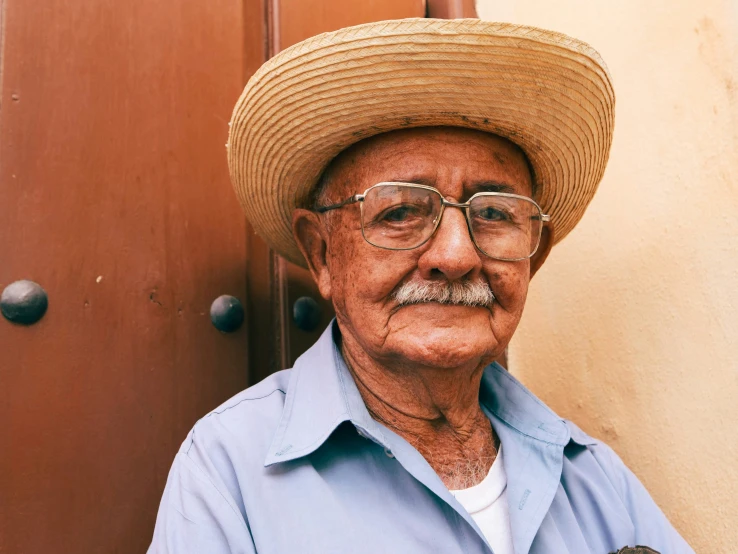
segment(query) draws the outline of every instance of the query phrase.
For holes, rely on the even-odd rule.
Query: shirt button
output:
[[[394,454],[387,448],[385,448],[384,451],[386,455],[390,458],[395,458]]]

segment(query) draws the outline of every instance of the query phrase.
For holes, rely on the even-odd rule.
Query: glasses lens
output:
[[[518,260],[527,258],[535,252],[540,238],[542,221],[540,209],[533,201],[519,198],[495,195],[482,195],[474,198],[470,205],[470,220],[472,233],[479,248],[490,257],[502,260]]]
[[[408,249],[417,247],[429,238],[433,232],[441,209],[441,198],[439,194],[429,189],[399,184],[380,184],[367,191],[362,207],[362,226],[365,239],[375,246],[392,249]]]

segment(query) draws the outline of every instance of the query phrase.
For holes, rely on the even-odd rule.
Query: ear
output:
[[[531,257],[530,264],[530,274],[531,280],[535,274],[536,274],[547,258],[552,248],[554,240],[554,230],[553,226],[550,222],[546,222],[543,226],[539,246],[535,254]]]
[[[318,214],[312,211],[298,208],[294,210],[292,220],[293,235],[305,260],[322,297],[327,300],[331,300],[331,284],[329,267],[327,261],[327,230],[324,223]]]

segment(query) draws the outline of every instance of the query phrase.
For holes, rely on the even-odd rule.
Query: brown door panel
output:
[[[425,0],[376,0],[356,1],[314,0],[278,0],[277,12],[279,23],[275,28],[278,33],[272,39],[278,41],[279,49],[283,49],[312,36],[350,26],[377,21],[414,17],[425,17]]]
[[[427,17],[442,19],[473,18],[478,18],[476,10],[476,0],[427,0],[427,6],[426,11]]]
[[[228,336],[215,330],[209,319],[210,302],[221,294],[247,297],[247,229],[230,185],[224,149],[231,110],[247,75],[265,60],[262,5],[255,3],[256,17],[244,17],[245,7],[230,0],[115,1],[4,0],[0,134],[0,288],[25,277],[39,282],[49,294],[49,308],[41,322],[24,328],[0,318],[0,553],[144,552],[150,540],[157,508],[172,457],[196,420],[248,384],[246,326]]]

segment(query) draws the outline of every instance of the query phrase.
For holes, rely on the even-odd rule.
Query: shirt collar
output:
[[[334,336],[339,333],[335,319],[323,333],[317,342],[297,360],[291,374],[281,419],[264,462],[265,466],[296,459],[310,454],[319,448],[342,422],[350,421],[360,434],[386,448],[390,447],[382,427],[370,416],[351,374],[343,361]],[[494,362],[485,369],[481,385],[480,398],[482,403],[495,417],[520,433],[537,440],[564,446],[571,440],[581,445],[595,444],[593,440],[573,424],[562,419],[540,401],[506,370]]]
[[[480,389],[480,402],[497,418],[520,433],[537,440],[564,446],[571,441],[581,445],[596,444],[594,440],[573,424],[561,418],[534,395],[504,368],[496,362],[485,368]]]
[[[291,373],[281,419],[264,462],[265,466],[296,459],[310,454],[319,448],[342,422],[350,421],[360,434],[385,448],[389,448],[385,437],[379,424],[370,416],[351,374],[343,361],[334,336],[339,333],[334,319],[315,344],[296,360]]]

